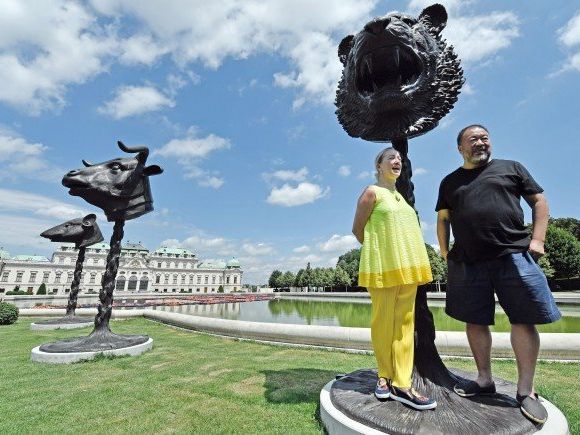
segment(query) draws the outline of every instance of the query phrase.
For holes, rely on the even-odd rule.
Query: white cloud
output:
[[[336,84],[340,76],[340,65],[336,52],[337,41],[330,38],[331,34],[345,35],[361,26],[366,21],[377,0],[322,0],[315,2],[303,0],[267,2],[256,0],[240,2],[229,0],[217,0],[210,3],[199,0],[184,3],[178,0],[159,2],[135,2],[131,0],[93,0],[92,4],[99,13],[113,17],[121,22],[131,19],[139,23],[139,34],[133,36],[136,40],[124,45],[124,59],[149,64],[163,53],[169,53],[179,66],[199,61],[208,68],[218,68],[226,58],[244,59],[259,53],[277,53],[290,60],[290,71],[278,73],[274,79],[277,85],[298,88],[299,92],[294,102],[295,109],[307,101],[332,104]],[[153,42],[153,53],[143,54],[147,41]]]
[[[351,174],[351,171],[350,166],[343,165],[338,168],[338,173],[340,176],[347,177]]]
[[[565,26],[558,31],[559,35],[559,39],[565,46],[571,47],[580,44],[580,12],[573,17],[569,20]]]
[[[333,234],[327,241],[323,242],[318,245],[320,251],[325,252],[345,252],[359,246],[359,243],[353,235],[347,235],[341,236],[337,234]]]
[[[39,3],[14,0],[3,0],[0,18],[0,82],[8,85],[0,86],[0,101],[36,116],[45,110],[58,109],[64,105],[67,88],[71,85],[84,83],[107,69],[107,63],[116,50],[116,41],[79,2],[60,0]]]
[[[267,199],[267,202],[273,205],[278,205],[286,207],[298,206],[314,202],[317,200],[322,198],[327,195],[330,189],[328,188],[324,189],[319,185],[307,182],[301,182],[298,186],[293,187],[288,184],[284,184],[281,188],[272,188],[272,189]]]
[[[292,250],[295,253],[306,253],[310,251],[310,247],[306,246],[308,245],[303,245],[298,247],[297,247]]]
[[[297,182],[305,180],[308,174],[308,168],[304,167],[296,171],[288,170],[279,170],[272,173],[264,173],[263,176],[266,180],[276,179],[284,181],[297,181]]]
[[[203,187],[211,187],[215,189],[220,187],[224,184],[225,180],[219,176],[219,172],[203,169],[199,166],[201,160],[209,157],[209,155],[215,151],[228,149],[232,146],[230,140],[213,134],[203,137],[198,137],[198,129],[192,125],[188,131],[185,138],[179,139],[173,139],[159,149],[153,151],[153,155],[158,155],[176,158],[178,163],[184,168],[184,178],[196,179],[199,185]]]
[[[186,137],[182,139],[173,139],[167,143],[161,148],[153,152],[166,157],[174,157],[188,159],[199,159],[207,157],[211,153],[216,150],[229,149],[231,146],[230,140],[225,138],[212,134],[202,138],[197,136],[197,128],[190,128]]]
[[[149,86],[122,86],[115,91],[115,96],[112,100],[105,103],[106,104],[98,109],[100,113],[110,116],[117,120],[154,111],[160,110],[166,107],[175,107],[175,102],[153,87]]]
[[[0,214],[0,236],[3,246],[9,245],[14,246],[24,246],[42,250],[50,249],[50,241],[40,237],[40,233],[57,224],[57,223],[48,219],[40,219],[36,217],[30,217],[10,215]],[[29,254],[37,254],[39,251],[34,251]]]
[[[249,243],[244,243],[242,246],[243,250],[248,254],[252,256],[259,256],[266,255],[274,253],[274,248],[268,244],[260,243],[255,244]]]
[[[495,56],[500,51],[511,45],[512,41],[519,36],[519,19],[515,13],[508,11],[496,11],[483,15],[471,15],[463,12],[473,1],[448,0],[439,2],[446,7],[449,16],[447,24],[442,34],[454,47],[459,57],[464,65],[472,65],[483,62]],[[428,0],[410,0],[409,9],[418,13],[424,8],[434,3]]]
[[[358,174],[357,178],[360,179],[366,179],[366,180],[370,179],[374,179],[374,176],[372,172],[368,171],[362,171],[362,172]]]
[[[200,233],[191,236],[181,241],[174,239],[168,239],[161,242],[161,246],[174,247],[180,247],[189,249],[196,253],[199,257],[203,259],[211,257],[230,256],[236,255],[238,254],[236,246],[232,241],[222,237],[207,237],[204,233]]]
[[[0,210],[11,212],[29,212],[39,216],[54,218],[61,220],[70,219],[83,216],[89,213],[86,209],[71,205],[64,202],[47,197],[22,191],[5,189],[0,188]]]
[[[417,175],[416,176],[425,174],[429,171],[427,169],[420,167],[413,169],[413,175]]]
[[[141,34],[136,34],[120,42],[120,61],[125,64],[131,65],[140,64],[150,66],[158,59],[167,52],[167,48],[160,47],[153,39],[151,35]]]
[[[43,154],[48,148],[44,145],[40,143],[30,143],[25,139],[10,131],[0,128],[0,180],[4,178],[12,178],[16,179],[27,178],[38,179],[51,182],[55,182],[60,180],[65,171],[56,167],[45,160]]]
[[[580,43],[580,11],[574,17],[570,19],[564,27],[558,30],[559,40],[562,44],[570,50],[570,52],[563,67],[556,73],[553,76],[565,71],[572,70],[580,71],[580,52],[577,47]]]

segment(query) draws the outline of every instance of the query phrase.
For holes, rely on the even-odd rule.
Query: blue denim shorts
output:
[[[548,286],[546,278],[541,269],[527,251],[505,255],[498,258],[472,263],[467,263],[448,260],[448,280],[446,300],[446,313],[453,318],[468,323],[483,325],[494,325],[495,306],[494,291],[497,295],[498,301],[508,317],[511,324],[547,324],[560,319],[561,315]]]

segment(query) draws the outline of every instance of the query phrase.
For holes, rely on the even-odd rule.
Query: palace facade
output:
[[[175,293],[209,293],[242,291],[242,271],[239,261],[233,258],[227,262],[201,262],[193,252],[186,249],[163,247],[150,251],[139,243],[127,243],[122,246],[115,286],[117,291]],[[47,294],[64,294],[70,292],[78,251],[73,244],[62,244],[52,255],[51,259],[42,256],[20,255],[12,257],[0,248],[0,296],[18,286],[20,290],[35,293],[43,282],[46,286]],[[100,291],[102,277],[105,271],[106,259],[109,249],[109,244],[99,243],[86,248],[85,259],[80,286],[80,293],[96,293]]]

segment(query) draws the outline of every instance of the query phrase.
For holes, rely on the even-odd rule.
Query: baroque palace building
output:
[[[186,249],[163,247],[151,252],[139,243],[124,243],[122,247],[115,287],[115,291],[172,293],[209,293],[242,291],[242,271],[239,261],[234,258],[227,262],[201,262],[194,253]],[[11,258],[8,253],[0,248],[0,295],[12,290],[17,286],[21,290],[35,293],[42,283],[46,284],[47,294],[64,294],[69,292],[73,277],[78,251],[73,244],[63,244],[52,255],[51,260],[45,257],[33,255],[19,255]],[[106,259],[109,249],[109,244],[99,243],[86,248],[85,259],[80,286],[80,293],[96,293],[100,291],[102,277],[105,271]]]

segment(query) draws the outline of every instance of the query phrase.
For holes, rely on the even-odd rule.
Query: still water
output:
[[[202,305],[160,306],[153,308],[159,310],[194,315],[236,320],[293,324],[323,325],[349,327],[370,327],[371,307],[369,303],[353,302],[337,302],[281,299],[277,300],[237,303]],[[552,324],[546,325],[539,325],[538,331],[555,333],[557,332],[580,333],[580,306],[562,305],[560,309],[563,315],[562,319]],[[436,330],[445,331],[464,331],[464,324],[445,315],[443,303],[435,301],[428,304],[434,317]],[[509,322],[506,315],[498,308],[495,315],[495,325],[491,329],[496,332],[509,332]]]

